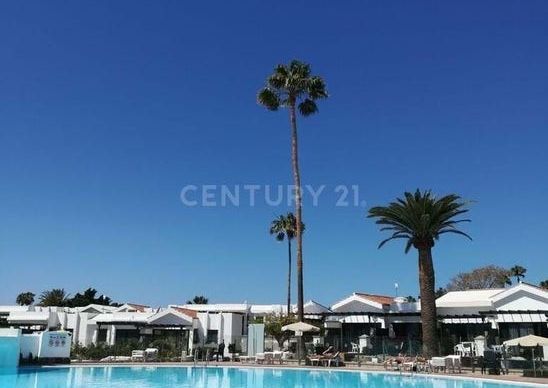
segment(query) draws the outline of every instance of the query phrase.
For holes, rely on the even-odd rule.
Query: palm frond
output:
[[[281,107],[294,106],[298,106],[299,112],[304,116],[308,116],[317,112],[318,110],[315,100],[328,97],[324,80],[320,76],[311,76],[311,68],[309,64],[296,60],[292,60],[288,65],[280,64],[276,66],[272,74],[267,78],[266,87],[260,90],[257,96],[258,103],[273,111],[277,110]]]
[[[311,115],[317,112],[318,110],[316,103],[312,100],[307,98],[302,102],[300,103],[298,107],[301,114],[306,117],[307,116]]]
[[[265,106],[268,110],[277,111],[280,106],[280,98],[272,89],[268,88],[264,88],[260,90],[257,96],[257,100],[259,104]]]
[[[386,206],[379,206],[373,207],[369,210],[368,217],[376,219],[376,224],[380,226],[380,231],[392,231],[392,236],[382,241],[380,247],[387,242],[397,238],[407,238],[405,250],[406,254],[412,246],[433,246],[435,241],[439,239],[439,235],[450,233],[461,235],[471,239],[469,235],[459,230],[456,225],[465,222],[470,222],[470,219],[456,219],[461,215],[469,211],[466,206],[469,202],[463,201],[459,195],[451,194],[438,198],[429,190],[422,191],[418,189],[414,192],[405,192],[402,198],[398,198]]]
[[[324,81],[321,77],[315,76],[309,79],[307,85],[307,91],[310,99],[314,100],[328,97],[328,92],[327,94],[326,86]]]

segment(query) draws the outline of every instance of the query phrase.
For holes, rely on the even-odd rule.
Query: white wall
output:
[[[24,359],[28,359],[31,353],[33,358],[38,357],[39,353],[40,343],[41,337],[41,333],[34,333],[32,334],[22,334],[20,341],[20,352]]]
[[[199,337],[199,345],[203,344],[205,341],[206,332],[209,330],[216,330],[218,333],[218,342],[224,339],[225,345],[225,355],[228,355],[228,345],[231,343],[239,344],[242,334],[242,314],[238,313],[216,313],[218,314],[197,313],[197,326]]]
[[[39,352],[39,358],[70,358],[71,340],[71,336],[69,332],[61,331],[47,331],[41,333],[40,347]]]

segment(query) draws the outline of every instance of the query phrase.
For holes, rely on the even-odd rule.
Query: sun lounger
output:
[[[157,361],[158,359],[159,350],[156,348],[147,348],[146,350],[145,348],[144,355],[145,361]]]
[[[264,363],[270,365],[274,363],[274,353],[272,352],[265,352],[264,355]]]
[[[312,366],[318,366],[326,364],[328,359],[332,356],[334,347],[330,346],[324,351],[324,352],[318,355],[312,355],[307,357],[310,361]]]
[[[414,361],[410,358],[402,355],[398,355],[400,356],[388,358],[384,363],[384,368],[386,369],[398,371],[403,369],[405,368],[404,364],[407,363]]]
[[[401,364],[404,372],[405,371],[413,372],[415,368],[416,370],[416,364],[415,360],[410,361],[404,362]]]
[[[272,360],[273,364],[278,363],[281,365],[282,363],[283,352],[279,351],[274,351],[273,354],[273,358]]]
[[[280,361],[282,364],[285,361],[289,360],[294,358],[294,354],[293,353],[288,351],[284,351],[283,353],[282,351],[282,357]]]
[[[256,353],[255,358],[255,363],[260,364],[264,364],[265,362],[265,354],[263,353]]]
[[[321,355],[312,355],[314,356],[309,356],[308,358],[312,366],[320,366],[323,360],[323,356]]]
[[[341,359],[341,354],[342,353],[338,352],[331,357],[326,359],[328,368],[329,367],[334,366],[339,367]]]
[[[127,362],[131,361],[131,357],[127,356],[108,356],[101,359],[100,362]]]
[[[239,359],[241,363],[247,363],[255,361],[255,357],[253,356],[249,356],[245,355],[247,356],[240,356]]]
[[[145,360],[145,351],[143,350],[133,350],[131,356],[131,361],[139,361],[144,362]]]
[[[402,368],[403,371],[416,372],[426,371],[428,365],[425,359],[419,356],[417,356],[413,358],[408,358],[406,357],[404,361],[400,364]]]
[[[429,362],[430,368],[432,372],[436,372],[443,371],[446,373],[452,366],[452,360],[446,357],[432,357],[432,358]]]
[[[188,354],[188,352],[186,351],[182,351],[181,354],[181,362],[186,362],[193,361],[193,356]]]
[[[448,355],[450,356],[445,357],[451,361],[449,368],[450,367],[452,373],[456,373],[458,370],[458,374],[462,372],[461,363],[461,356],[459,355]]]

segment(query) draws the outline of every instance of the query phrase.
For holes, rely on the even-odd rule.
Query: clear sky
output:
[[[333,189],[337,184],[358,185],[360,197],[370,205],[383,204],[406,191],[427,187],[440,194],[455,192],[475,202],[470,213],[473,223],[464,227],[474,238],[473,243],[457,236],[444,238],[434,249],[438,285],[444,285],[457,272],[488,264],[526,266],[526,280],[535,284],[548,277],[546,234],[548,230],[548,1],[456,1],[452,2],[366,1],[330,2],[194,2],[170,1],[4,2],[0,7],[0,303],[13,303],[18,292],[63,287],[71,294],[91,286],[115,299],[156,305],[182,302],[200,293],[217,302],[285,303],[286,245],[275,242],[268,233],[269,221],[289,208],[265,206],[190,207],[182,205],[179,194],[185,185],[291,184],[287,112],[270,113],[258,106],[254,96],[275,64],[299,57],[326,79],[331,97],[320,103],[320,114],[300,121],[302,183],[326,186],[327,199],[315,208],[305,203],[305,296],[328,305],[354,291],[393,294],[396,280],[402,295],[418,295],[416,252],[405,255],[399,242],[377,251],[380,234],[362,206],[334,207]]]

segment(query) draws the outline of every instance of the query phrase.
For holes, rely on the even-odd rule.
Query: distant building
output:
[[[59,329],[71,332],[73,342],[84,346],[100,343],[112,345],[129,341],[173,337],[187,352],[196,347],[216,348],[221,341],[226,342],[225,354],[228,354],[228,344],[234,344],[239,352],[244,351],[248,324],[271,314],[286,314],[286,306],[278,304],[271,305],[251,304],[202,304],[170,305],[164,308],[152,308],[138,304],[128,303],[119,307],[105,306],[94,304],[79,308],[24,306],[0,306],[0,326],[22,328],[24,332],[30,332]],[[529,334],[547,337],[548,292],[523,282],[509,288],[450,292],[436,300],[440,329],[440,345],[445,353],[451,353],[454,345],[458,342],[472,339],[477,336],[486,336],[489,343],[501,343],[505,340]],[[322,342],[347,351],[354,351],[366,342],[371,353],[415,353],[420,345],[421,330],[420,315],[420,301],[410,303],[404,298],[357,292],[333,304],[330,308],[314,301],[308,301],[304,306],[305,319],[324,328]]]

